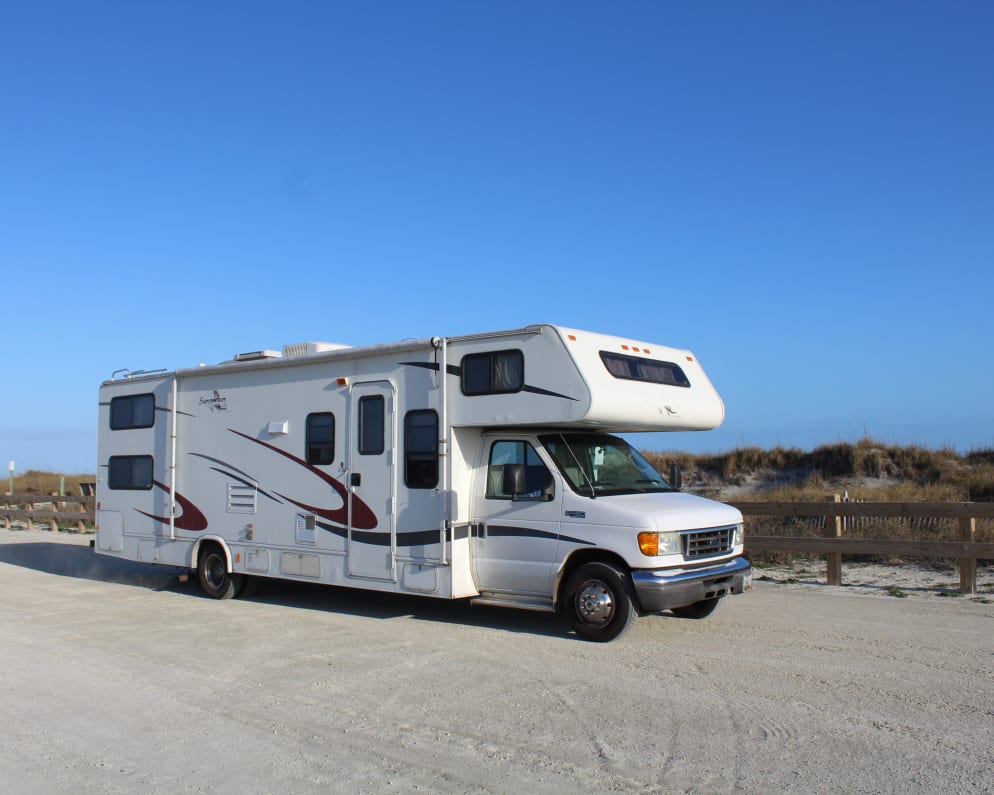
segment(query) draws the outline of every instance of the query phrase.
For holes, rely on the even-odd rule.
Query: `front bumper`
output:
[[[653,613],[684,606],[715,597],[742,593],[752,586],[752,571],[750,563],[741,557],[703,568],[684,569],[636,570],[632,572],[634,586],[642,612]]]

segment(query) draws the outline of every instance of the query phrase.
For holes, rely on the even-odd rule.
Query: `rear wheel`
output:
[[[627,573],[612,564],[596,562],[583,565],[569,578],[564,591],[564,607],[567,617],[577,634],[585,639],[600,642],[610,641],[623,635],[631,626],[636,615],[633,588]]]
[[[716,597],[707,599],[681,607],[671,608],[672,613],[678,617],[692,619],[703,619],[710,615],[716,609],[721,597]]]
[[[210,598],[221,599],[228,599],[237,596],[243,584],[243,575],[227,571],[227,559],[222,549],[217,544],[210,544],[200,552],[197,569],[199,581],[202,589]]]

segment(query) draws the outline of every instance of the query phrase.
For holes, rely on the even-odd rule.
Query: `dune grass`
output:
[[[728,501],[818,502],[840,494],[855,502],[994,502],[994,450],[977,450],[964,455],[947,448],[934,450],[917,446],[896,446],[865,439],[853,444],[829,444],[808,452],[792,448],[741,448],[723,454],[695,455],[684,453],[642,453],[662,472],[668,471],[669,462],[677,461],[683,470],[685,491]],[[933,541],[958,539],[957,519],[868,517],[845,519],[843,533],[846,537]],[[746,531],[760,535],[809,536],[821,534],[825,518],[749,516]],[[977,521],[975,540],[986,542],[994,541],[994,519]],[[790,555],[771,553],[760,557],[779,560]]]
[[[64,474],[34,470],[29,470],[22,474],[15,474],[13,481],[13,493],[18,494],[37,494],[44,495],[59,494],[60,482],[64,477],[64,495],[80,496],[79,483],[93,483],[97,480],[95,475],[85,474]],[[10,480],[4,477],[0,482],[3,494],[8,493]]]
[[[642,452],[662,472],[668,471],[669,462],[677,461],[683,470],[685,487],[690,491],[724,491],[753,481],[755,485],[751,499],[796,501],[822,498],[841,487],[847,489],[851,498],[887,501],[994,501],[994,449],[979,450],[963,455],[949,448],[931,449],[918,446],[897,446],[864,439],[853,444],[843,443],[824,445],[809,452],[794,448],[737,448],[726,453],[696,455],[683,452]]]

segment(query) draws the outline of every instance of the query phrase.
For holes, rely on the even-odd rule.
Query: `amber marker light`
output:
[[[640,532],[638,535],[638,542],[640,550],[646,556],[658,556],[658,532]]]

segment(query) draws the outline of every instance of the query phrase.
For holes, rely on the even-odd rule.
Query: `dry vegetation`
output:
[[[817,499],[846,490],[851,498],[878,501],[994,501],[994,449],[981,450],[962,455],[949,448],[935,450],[916,446],[895,446],[864,439],[854,444],[844,443],[825,445],[808,452],[793,448],[739,448],[723,454],[645,453],[646,457],[662,471],[666,472],[670,461],[677,461],[683,470],[685,490],[707,496],[729,500],[747,499],[795,501]]]
[[[646,457],[663,472],[668,471],[670,461],[678,462],[683,470],[685,491],[726,501],[820,501],[835,495],[846,495],[849,500],[871,502],[994,502],[994,449],[985,449],[962,455],[953,450],[889,445],[866,438],[854,444],[842,443],[825,445],[808,452],[793,448],[739,448],[723,454],[695,455],[684,453],[645,453]],[[865,519],[848,520],[844,532],[846,536],[926,540],[954,540],[957,536],[956,520],[924,519]],[[749,517],[749,530],[762,535],[816,535],[824,519]],[[977,541],[994,541],[994,521],[980,520],[977,524]]]
[[[22,474],[15,474],[13,481],[13,493],[18,494],[34,494],[47,495],[58,494],[62,479],[64,479],[64,495],[81,495],[79,483],[94,483],[96,479],[95,475],[81,474],[69,475],[33,470],[29,470]],[[3,479],[4,493],[9,490],[10,479]]]

